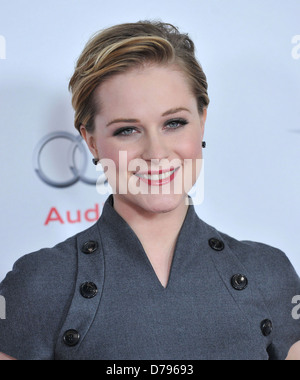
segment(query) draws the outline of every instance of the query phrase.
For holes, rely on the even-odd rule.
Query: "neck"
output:
[[[185,196],[177,206],[166,212],[150,212],[135,203],[130,202],[117,196],[114,196],[114,208],[119,215],[128,223],[144,246],[156,248],[159,247],[164,248],[167,250],[175,243],[187,213],[188,207],[185,202]]]
[[[175,206],[171,207],[169,211],[164,210],[159,212],[148,211],[134,203],[127,202],[123,199],[114,196],[114,207],[117,213],[128,223],[139,239],[150,262],[157,276],[163,287],[167,286],[173,258],[178,237],[188,211],[188,206],[185,202],[186,197],[182,198],[180,202]]]

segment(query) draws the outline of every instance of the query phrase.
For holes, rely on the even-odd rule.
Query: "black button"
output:
[[[66,331],[63,338],[64,342],[67,346],[72,347],[76,346],[79,342],[80,338],[80,334],[75,330],[69,330],[67,331]]]
[[[98,291],[97,287],[94,283],[90,282],[85,282],[87,283],[83,283],[80,288],[81,295],[85,298],[89,299],[93,298],[97,295]]]
[[[261,330],[263,334],[266,338],[268,336],[272,333],[273,329],[273,326],[272,322],[268,319],[264,319],[266,320],[262,321],[261,326]]]
[[[232,287],[237,290],[240,291],[245,290],[248,285],[248,281],[247,277],[241,274],[237,274],[232,277],[231,282]]]
[[[212,249],[216,251],[220,251],[224,250],[225,246],[223,242],[220,240],[215,238],[211,238],[209,241],[209,244]]]
[[[82,252],[86,254],[91,254],[95,252],[98,248],[98,243],[94,241],[89,241],[85,243],[82,248]]]

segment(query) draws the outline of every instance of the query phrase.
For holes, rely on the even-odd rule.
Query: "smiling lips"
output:
[[[174,179],[179,167],[175,169],[170,171],[171,170],[161,170],[156,172],[152,171],[148,171],[148,174],[144,173],[135,173],[136,176],[140,178],[140,180],[151,186],[162,186],[170,182]]]

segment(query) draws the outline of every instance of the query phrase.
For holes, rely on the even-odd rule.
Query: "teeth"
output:
[[[171,176],[175,171],[174,169],[173,171],[161,174],[162,175],[145,175],[147,174],[142,175],[136,174],[138,177],[143,178],[145,179],[154,181],[161,180],[165,179]]]

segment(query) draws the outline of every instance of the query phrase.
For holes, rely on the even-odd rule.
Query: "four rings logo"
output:
[[[48,185],[57,188],[66,188],[74,185],[79,181],[88,185],[105,184],[107,180],[103,172],[100,177],[97,179],[88,178],[86,174],[89,162],[89,155],[83,139],[80,135],[76,136],[67,132],[55,132],[44,137],[37,145],[34,152],[33,162],[35,171],[41,180]],[[61,165],[65,164],[68,174],[63,176],[66,179],[58,180],[54,178],[53,170],[46,169],[44,164],[42,166],[43,156],[46,156],[46,148],[50,147],[50,143],[53,153],[58,156],[62,153],[61,150],[67,155],[63,164],[59,161],[59,167],[57,167],[57,171],[62,171]],[[61,149],[61,142],[64,140],[69,143],[69,147]]]

